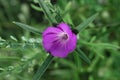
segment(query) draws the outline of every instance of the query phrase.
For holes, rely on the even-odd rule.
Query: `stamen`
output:
[[[66,34],[65,33],[62,37],[63,40],[67,40],[68,39],[68,35]]]
[[[62,40],[67,40],[68,39],[68,35],[65,33],[60,33],[59,35],[59,39]]]

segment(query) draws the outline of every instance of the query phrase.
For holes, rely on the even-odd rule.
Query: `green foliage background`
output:
[[[64,21],[71,25],[71,27],[74,27],[78,25],[84,21],[90,16],[97,12],[99,12],[99,14],[93,23],[90,24],[88,28],[81,32],[78,36],[80,39],[77,44],[89,58],[91,60],[91,64],[88,64],[82,60],[80,58],[75,52],[71,53],[66,59],[55,58],[43,76],[41,80],[120,80],[120,62],[119,64],[120,58],[120,14],[119,16],[120,10],[120,5],[119,7],[120,1],[118,0],[56,0],[51,0],[53,5],[57,8],[61,12],[59,12]],[[15,21],[22,22],[26,24],[30,25],[36,28],[41,32],[46,28],[52,24],[49,24],[48,20],[42,11],[37,2],[37,0],[0,0],[0,55],[0,80],[32,80],[33,76],[36,72],[39,67],[43,62],[47,56],[47,55],[43,48],[41,44],[42,38],[41,40],[41,35],[38,35],[22,29],[11,22]],[[44,1],[48,1],[50,0],[46,0]]]

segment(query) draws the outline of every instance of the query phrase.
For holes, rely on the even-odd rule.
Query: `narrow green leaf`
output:
[[[33,4],[31,4],[31,7],[37,11],[41,11],[43,10],[39,7]]]
[[[4,71],[6,69],[0,68],[0,71]]]
[[[120,46],[114,44],[106,43],[92,43],[81,41],[81,44],[86,44],[84,45],[95,47],[100,46],[98,47],[102,48],[115,49],[120,49]]]
[[[78,48],[77,48],[74,50],[78,53],[81,58],[82,59],[89,64],[91,63],[90,59],[86,56],[84,52]]]
[[[53,58],[53,56],[51,55],[49,55],[40,67],[35,75],[34,74],[33,80],[39,80],[46,70],[51,62],[52,62]]]
[[[56,20],[55,19],[51,13],[49,9],[45,3],[44,0],[38,0],[39,4],[42,8],[44,12],[48,18],[51,24],[52,22],[52,24],[56,23]]]
[[[41,32],[37,29],[28,25],[18,22],[12,22],[22,28],[34,33],[41,34],[43,33]]]
[[[79,32],[83,30],[87,27],[88,27],[89,23],[90,23],[95,20],[95,19],[98,14],[97,12],[95,15],[94,13],[94,15],[90,17],[82,23],[75,28],[79,31]]]
[[[56,7],[55,11],[56,15],[55,18],[57,22],[58,23],[63,22],[65,21],[61,18],[63,17],[61,16],[59,7]]]

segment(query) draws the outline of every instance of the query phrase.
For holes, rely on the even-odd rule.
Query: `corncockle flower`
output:
[[[52,26],[48,27],[43,33],[42,35],[43,37],[43,42],[42,40],[43,46],[47,52],[48,52],[53,56],[63,58],[67,56],[68,54],[74,50],[76,46],[77,38],[76,36],[72,31],[69,26],[70,25],[65,24],[67,23],[65,23],[63,22],[59,24],[55,26],[57,27]]]

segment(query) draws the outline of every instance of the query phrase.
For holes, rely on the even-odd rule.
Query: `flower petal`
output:
[[[49,27],[43,32],[43,36],[50,34],[53,34],[63,32],[61,30],[55,27],[49,26],[51,27]]]
[[[48,50],[49,52],[50,47],[51,49],[52,43],[52,42],[56,40],[57,36],[58,33],[63,32],[59,29],[57,28],[50,26],[52,27],[49,27],[44,31],[42,35],[43,38],[42,42],[43,46],[47,52]]]
[[[67,49],[70,53],[71,52],[76,48],[77,38],[77,37],[73,32],[71,37],[73,38],[69,38],[68,42],[66,44]]]
[[[66,57],[68,54],[68,50],[66,49],[66,45],[63,45],[59,43],[53,43],[55,44],[51,47],[50,52],[51,55],[62,58]]]
[[[65,32],[70,36],[72,35],[72,32],[68,24],[67,24],[63,22],[59,24],[58,23],[57,28],[58,28]]]
[[[58,34],[50,34],[48,35],[43,36],[43,40],[42,43],[45,49],[45,51],[46,49],[48,52],[51,47],[53,43],[57,38],[57,36],[56,35]]]

